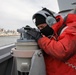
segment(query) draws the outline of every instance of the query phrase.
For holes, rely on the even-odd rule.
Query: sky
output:
[[[0,0],[0,28],[3,28],[7,30],[9,29],[10,30],[14,30],[18,29],[22,27],[26,27],[24,26],[29,25],[32,27],[35,27],[35,25],[32,20],[32,18],[33,14],[34,14],[38,11],[42,9],[42,7],[45,7],[57,13],[58,11],[59,13],[58,3],[57,5],[57,0]]]

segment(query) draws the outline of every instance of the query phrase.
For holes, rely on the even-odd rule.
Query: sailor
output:
[[[76,75],[76,14],[71,14],[69,13],[66,18],[66,20],[65,22],[61,15],[57,14],[59,15],[55,15],[55,13],[45,8],[43,8],[43,9],[39,11],[33,15],[33,18],[35,22],[35,24],[40,31],[40,32],[35,30],[35,29],[32,28],[32,29],[27,32],[29,34],[36,40],[40,48],[43,50],[45,62],[46,68],[46,75]]]

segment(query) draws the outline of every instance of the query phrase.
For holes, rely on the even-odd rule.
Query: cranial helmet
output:
[[[51,26],[55,23],[57,22],[55,17],[57,16],[55,13],[51,11],[46,8],[43,8],[43,9],[34,14],[32,18],[34,21],[34,22],[36,25],[37,26],[40,24],[46,23],[50,26]]]

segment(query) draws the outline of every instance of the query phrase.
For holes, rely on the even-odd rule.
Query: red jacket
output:
[[[41,49],[44,50],[45,53],[44,54],[45,62],[46,66],[46,70],[47,74],[45,75],[76,75],[76,69],[72,67],[76,67],[76,53],[75,55],[76,49],[76,14],[68,14],[65,24],[66,24],[66,28],[64,27],[61,32],[61,33],[57,38],[57,40],[53,38],[50,38],[50,39],[46,37],[43,37],[38,40],[38,43]],[[55,18],[60,18],[60,21],[52,26],[52,27],[56,33],[57,33],[57,32],[62,25],[63,24],[63,20],[62,17],[58,16]],[[68,64],[64,63],[66,62],[70,64]]]

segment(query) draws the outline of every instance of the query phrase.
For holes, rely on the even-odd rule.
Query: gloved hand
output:
[[[41,33],[34,28],[31,28],[31,29],[26,32],[26,33],[30,35],[37,41],[42,37]]]

